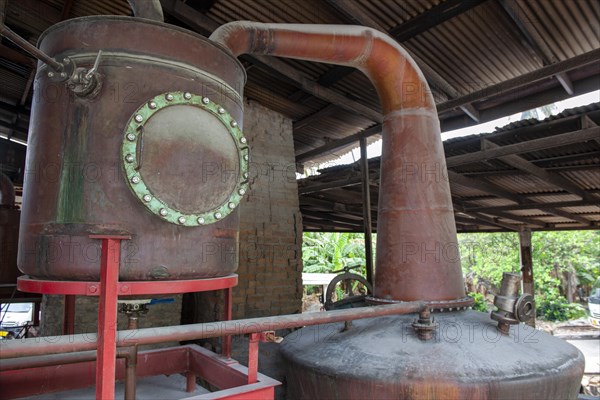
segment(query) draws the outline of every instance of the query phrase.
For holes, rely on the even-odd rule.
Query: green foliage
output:
[[[489,282],[496,287],[499,287],[502,277],[503,272],[517,272],[520,270],[519,251],[519,241],[517,233],[467,233],[458,235],[462,269],[465,275],[470,273],[479,279],[482,279]]]
[[[538,317],[549,321],[564,321],[574,319],[582,318],[586,316],[586,311],[580,304],[570,303],[562,296],[552,297],[554,296],[547,297],[545,296],[542,300],[538,302],[536,309],[536,313]]]
[[[600,231],[570,231],[568,232],[534,232],[532,236],[532,251],[534,270],[534,281],[536,294],[543,295],[547,298],[555,298],[560,295],[561,275],[566,271],[574,271],[582,286],[589,286],[600,276]],[[459,234],[459,243],[462,267],[465,274],[472,274],[478,279],[487,280],[495,286],[499,287],[503,271],[519,272],[520,268],[518,233],[476,233],[476,234]]]
[[[357,233],[304,233],[303,238],[303,251],[302,255],[304,267],[304,272],[315,273],[329,273],[332,271],[341,269],[346,266],[361,265],[365,265],[365,250],[363,234]],[[353,272],[359,273],[364,272],[360,269]]]
[[[488,312],[488,307],[487,302],[483,294],[472,292],[468,294],[474,299],[474,303],[472,307],[473,310],[484,312]]]
[[[581,315],[581,309],[575,306],[564,306],[564,273],[568,271],[574,272],[583,288],[591,286],[600,275],[600,231],[565,231],[561,232],[534,232],[532,236],[532,250],[534,269],[534,285],[541,318],[571,318]],[[496,288],[499,288],[503,272],[520,272],[519,245],[518,233],[471,233],[458,235],[463,273],[472,277],[474,281],[488,282]],[[365,263],[364,242],[363,235],[359,233],[305,233],[303,249],[304,272],[326,273],[348,266]],[[364,270],[355,272],[364,274]]]

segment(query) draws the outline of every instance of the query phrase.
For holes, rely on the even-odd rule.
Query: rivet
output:
[[[149,195],[147,194],[143,196],[143,200],[146,202],[150,202],[152,199],[153,198]]]
[[[192,98],[192,94],[188,92],[187,92],[185,93],[184,94],[184,98],[188,100]]]
[[[150,102],[149,103],[149,108],[152,109],[156,109],[157,107],[157,106],[156,102],[152,101]]]
[[[214,215],[214,216],[216,219],[220,219],[222,216],[223,215],[219,212],[216,212]]]
[[[121,291],[123,292],[127,292],[129,290],[129,286],[128,285],[125,285],[121,286]]]
[[[186,221],[185,217],[181,216],[178,218],[178,222],[181,224],[184,224]]]
[[[219,114],[223,114],[225,113],[225,109],[224,109],[221,107],[218,108],[218,112]]]
[[[199,224],[203,224],[205,223],[205,219],[203,217],[199,217],[197,220],[197,221]]]
[[[243,156],[244,160],[247,161],[249,160],[249,154],[248,156],[247,154]]]
[[[202,99],[202,103],[207,104],[209,104],[210,101],[208,97],[203,97]]]
[[[240,142],[244,144],[247,143],[247,139],[245,137],[241,137],[240,140]]]
[[[167,211],[166,209],[162,208],[159,210],[159,214],[162,216],[166,216],[168,212]]]
[[[130,141],[134,141],[136,138],[136,136],[132,133],[128,133],[127,135],[127,139]]]
[[[230,123],[232,127],[237,127],[238,123],[234,120],[232,120],[231,123]]]
[[[238,191],[239,195],[242,195],[242,197],[245,193],[246,192],[244,188],[240,188]]]
[[[67,78],[67,73],[65,72],[61,72],[60,74],[61,78]]]
[[[228,205],[228,206],[230,209],[234,209],[236,206],[236,204],[232,202],[231,201]]]
[[[92,293],[96,293],[98,289],[98,287],[94,285],[93,285],[89,287],[89,292]]]
[[[171,101],[174,99],[173,95],[169,93],[170,94],[168,94],[165,96],[166,100]]]
[[[246,180],[249,176],[247,172],[244,172],[243,175],[243,176]]]
[[[143,120],[143,116],[139,114],[135,116],[135,121],[138,122],[142,122]]]
[[[125,159],[128,163],[132,163],[134,160],[134,159],[133,155],[129,154],[127,154],[125,158]]]
[[[53,73],[55,72],[49,71],[47,74],[47,75],[49,78],[53,78],[55,74]]]
[[[131,178],[131,182],[135,184],[139,183],[140,182],[140,178],[138,176],[134,176]]]

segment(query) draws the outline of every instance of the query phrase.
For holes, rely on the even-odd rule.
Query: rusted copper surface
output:
[[[435,105],[427,84],[414,62],[398,44],[379,32],[362,27],[263,24],[237,21],[217,29],[210,38],[224,45],[236,55],[244,53],[264,54],[352,66],[358,68],[369,77],[379,93],[384,114],[378,224],[377,261],[372,302],[381,303],[422,300],[434,309],[462,309],[473,301],[465,295],[448,180]],[[469,311],[436,314],[435,322],[423,311],[417,320],[401,316],[392,316],[356,321],[351,324],[333,324],[302,328],[287,337],[281,348],[288,363],[287,392],[295,399],[333,398],[338,399],[546,399],[551,398],[576,399],[583,370],[584,358],[577,349],[561,340],[523,325],[517,325],[506,336],[497,331],[487,314]],[[429,329],[438,327],[435,335]]]
[[[18,263],[21,271],[35,278],[66,280],[98,280],[100,248],[97,242],[89,238],[90,234],[130,234],[133,238],[122,245],[120,280],[175,280],[225,276],[237,270],[238,210],[212,225],[200,227],[185,227],[166,222],[149,212],[131,192],[122,169],[121,148],[125,127],[136,109],[155,96],[171,91],[182,91],[208,97],[222,106],[242,125],[241,91],[245,80],[244,70],[236,59],[201,36],[173,26],[142,19],[114,17],[86,17],[57,24],[44,33],[40,40],[40,49],[59,61],[67,56],[80,67],[90,68],[102,49],[98,70],[102,84],[94,98],[73,96],[63,83],[53,81],[48,75],[48,68],[40,65],[36,77],[28,146]],[[204,152],[202,157],[163,134],[161,148],[154,143],[147,143],[155,159],[161,157],[174,165],[156,163],[152,178],[168,190],[175,179],[185,191],[185,198],[191,199],[189,187],[194,186],[197,197],[210,192],[212,185],[221,185],[223,175],[232,171],[222,171],[223,161]],[[195,175],[192,182],[175,173],[182,168]],[[170,129],[177,131],[177,120],[170,122]],[[211,126],[199,128],[210,132]]]
[[[351,329],[344,331],[342,323],[303,328],[286,337],[281,347],[287,366],[286,372],[287,390],[291,399],[361,399],[446,400],[469,399],[521,400],[576,399],[583,371],[584,359],[579,350],[562,340],[523,324],[511,327],[510,336],[501,335],[487,314],[473,311],[436,314],[440,327],[431,340],[424,342],[418,339],[411,326],[413,319],[408,316],[393,316],[354,321]]]
[[[445,301],[465,298],[464,285],[458,252],[455,225],[438,118],[431,92],[422,74],[408,54],[394,41],[376,30],[354,26],[337,26],[264,24],[249,22],[235,22],[221,26],[209,38],[225,46],[235,55],[246,53],[280,56],[356,67],[368,76],[379,93],[384,115],[378,226],[377,257],[374,287],[374,297],[384,300],[410,301],[417,300]]]

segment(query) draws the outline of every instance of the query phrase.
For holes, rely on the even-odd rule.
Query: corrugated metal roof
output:
[[[552,182],[550,178],[544,179],[526,171],[521,171],[499,160],[488,159],[451,169],[472,179],[465,182],[455,181],[450,175],[450,186],[452,197],[460,213],[457,223],[459,231],[496,230],[506,230],[506,224],[510,224],[515,230],[525,226],[534,229],[559,229],[598,228],[591,223],[600,220],[600,164],[594,162],[598,157],[593,151],[596,141],[576,146],[559,146],[550,150],[527,153],[532,164],[541,165],[557,177],[569,182],[575,189],[562,187],[560,182]],[[568,110],[544,121],[525,121],[500,128],[494,132],[482,136],[501,146],[532,140],[581,129],[581,116],[600,118],[600,103]],[[304,188],[313,184],[320,184],[341,179],[357,179],[358,163],[350,165],[321,169],[321,175],[310,181],[299,181],[299,187]],[[446,158],[480,151],[481,136],[470,136],[445,142]],[[314,192],[310,194],[333,203],[344,202],[344,194],[360,187],[354,186]],[[378,176],[379,158],[369,160],[372,178]],[[309,215],[312,207],[308,204],[300,208]],[[333,208],[330,212],[343,216],[345,211]],[[585,198],[567,191],[586,192]],[[307,224],[308,230],[321,229],[316,225]],[[578,167],[561,170],[566,165]],[[372,187],[371,194],[376,194],[376,187]],[[357,232],[362,229],[358,223]],[[374,202],[371,207],[377,209]],[[582,152],[581,147],[588,148]],[[559,203],[571,202],[564,205]],[[542,155],[542,159],[535,158]]]

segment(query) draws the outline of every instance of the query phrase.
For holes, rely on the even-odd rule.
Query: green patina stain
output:
[[[58,200],[57,222],[62,223],[69,223],[84,222],[85,210],[84,211],[85,159],[85,155],[87,150],[88,130],[88,107],[80,105],[76,105],[72,118],[66,126],[63,136],[63,142],[62,151],[63,157],[60,176]]]

